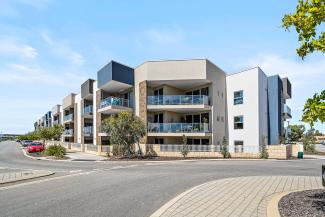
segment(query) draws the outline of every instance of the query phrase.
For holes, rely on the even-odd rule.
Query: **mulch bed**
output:
[[[325,217],[325,189],[318,189],[316,190],[311,190],[296,192],[291,193],[283,197],[279,202],[278,208],[280,213],[282,217]]]

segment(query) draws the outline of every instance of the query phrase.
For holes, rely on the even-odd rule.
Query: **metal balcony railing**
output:
[[[87,126],[83,128],[83,133],[86,134],[92,134],[93,132],[93,126]]]
[[[91,115],[93,112],[93,106],[91,105],[84,107],[82,111],[82,114],[85,115]]]
[[[107,98],[102,100],[100,106],[102,108],[109,106],[115,106],[130,107],[129,102],[129,100],[121,98],[115,97],[109,97]]]
[[[160,96],[149,96],[148,99],[148,105],[208,105],[209,103],[208,96],[202,95],[164,95]]]
[[[210,132],[209,125],[208,123],[148,123],[148,132],[153,133],[205,133]]]
[[[73,135],[73,129],[66,129],[65,131],[64,129],[63,135]]]
[[[183,150],[183,145],[181,144],[160,144],[160,151],[163,152],[181,152],[182,148]],[[212,145],[187,145],[187,148],[189,152],[209,152],[213,151]]]
[[[63,118],[64,121],[72,121],[73,119],[73,114],[68,114],[70,115],[65,115]]]
[[[283,109],[283,113],[289,115],[287,116],[291,117],[291,109],[288,105],[284,104]]]

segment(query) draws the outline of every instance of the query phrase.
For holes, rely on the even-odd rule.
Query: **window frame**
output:
[[[234,124],[234,130],[237,130],[244,129],[244,116],[242,115],[237,115],[239,116],[234,116],[234,119],[233,118]],[[239,125],[236,124],[240,124],[241,122],[242,126],[241,128],[237,126]],[[238,121],[235,120],[236,118],[240,118],[240,120]]]
[[[244,91],[242,90],[237,90],[239,91],[234,91],[233,94],[233,104],[235,105],[239,105],[244,104],[244,99],[243,101],[244,95]],[[241,96],[237,96],[236,98],[236,95],[235,97],[236,93],[241,93]],[[240,100],[241,98],[241,102]]]

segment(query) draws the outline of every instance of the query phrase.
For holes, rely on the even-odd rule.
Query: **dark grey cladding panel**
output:
[[[84,98],[89,95],[93,94],[93,86],[94,80],[92,79],[88,79],[88,80],[84,82],[81,86],[81,98]]]
[[[283,86],[283,92],[285,93],[291,98],[292,96],[291,83],[288,78],[282,78]]]
[[[97,76],[97,80],[98,86],[96,87],[100,88],[110,81],[112,80],[123,83],[131,85],[134,85],[134,69],[116,62],[112,61],[109,63],[100,70],[98,71]]]

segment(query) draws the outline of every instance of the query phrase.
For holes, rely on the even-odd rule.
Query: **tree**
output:
[[[302,139],[304,147],[304,150],[309,153],[315,153],[315,144],[316,140],[314,136],[314,129],[311,129],[307,131],[304,135],[303,139]]]
[[[325,120],[325,90],[323,90],[319,96],[316,92],[313,97],[314,98],[308,98],[304,106],[302,118],[303,123],[304,122],[309,123],[310,126],[313,127],[315,122],[320,121],[322,124]]]
[[[141,119],[133,114],[134,113],[122,111],[117,115],[113,115],[106,119],[102,123],[102,128],[104,132],[110,135],[110,139],[113,146],[119,146],[125,149],[129,158],[131,157],[132,150],[132,146],[137,143],[140,150],[139,141],[146,133],[145,125]]]
[[[50,128],[42,128],[38,131],[39,137],[39,138],[44,140],[44,143],[46,143],[46,140],[50,140],[54,137],[53,132],[54,131]]]
[[[61,137],[64,130],[64,127],[61,125],[57,125],[59,124],[55,125],[51,128],[52,132],[52,136],[54,136],[50,139],[58,140],[56,141],[60,140]]]
[[[228,142],[225,136],[223,138],[221,149],[221,153],[223,156],[223,158],[230,158],[231,156],[228,150]]]
[[[261,149],[260,158],[263,159],[268,159],[269,155],[268,154],[266,142],[266,136],[263,136]]]
[[[323,31],[318,34],[317,29],[325,20],[325,0],[299,0],[295,13],[291,14],[287,14],[283,16],[282,23],[282,27],[289,31],[291,26],[294,26],[296,31],[298,34],[298,39],[301,45],[297,50],[297,54],[303,59],[306,55],[315,51],[325,52],[325,32]]]
[[[305,130],[305,126],[303,125],[289,125],[290,131],[289,135],[290,141],[294,141],[295,142],[300,141],[304,134]]]
[[[323,134],[318,130],[316,130],[314,134],[314,136],[323,136]]]
[[[185,157],[186,157],[189,151],[187,141],[186,135],[185,137],[184,133],[182,139],[183,143],[181,149],[181,153],[185,159]]]

